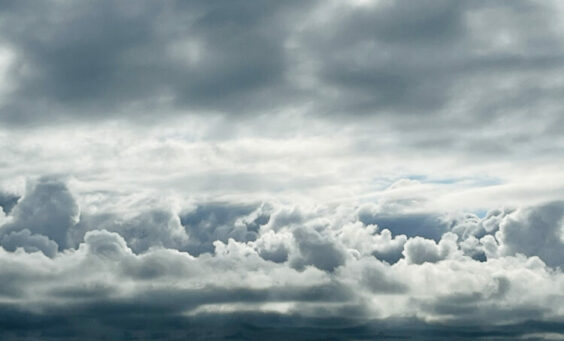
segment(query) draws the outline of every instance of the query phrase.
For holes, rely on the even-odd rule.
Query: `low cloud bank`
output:
[[[64,182],[54,178],[42,178],[28,185],[26,193],[4,219],[0,231],[0,301],[4,315],[11,319],[15,316],[29,316],[29,336],[46,318],[58,323],[67,318],[65,311],[76,311],[86,318],[102,321],[109,334],[113,328],[106,319],[120,311],[135,324],[144,319],[133,316],[135,311],[143,311],[144,316],[160,315],[164,324],[180,321],[230,319],[224,316],[251,314],[259,319],[298,319],[290,328],[307,328],[299,324],[345,316],[359,325],[336,332],[359,329],[359,335],[375,335],[367,322],[409,318],[420,320],[423,331],[438,323],[444,332],[457,324],[488,326],[546,320],[556,321],[556,326],[546,327],[552,332],[559,328],[564,304],[561,289],[564,284],[562,226],[564,202],[557,202],[513,210],[492,210],[482,218],[472,214],[452,216],[445,232],[436,240],[424,235],[404,235],[406,217],[399,217],[400,225],[378,226],[363,222],[368,211],[378,214],[376,206],[328,208],[287,207],[282,204],[200,203],[176,213],[172,210],[141,209],[135,215],[121,216],[117,213],[81,211],[76,199]],[[250,331],[240,326],[228,332],[257,335],[267,331]],[[6,329],[3,333],[8,337],[16,332]],[[172,327],[166,332],[185,333]],[[80,322],[76,328],[88,328]]]

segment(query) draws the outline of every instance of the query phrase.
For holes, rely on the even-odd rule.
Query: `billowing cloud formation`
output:
[[[64,184],[57,180],[42,177],[37,184],[29,187],[25,196],[19,201],[12,214],[13,221],[3,226],[4,239],[10,246],[19,241],[24,243],[28,242],[42,250],[49,249],[55,244],[59,250],[67,248],[71,245],[69,230],[78,222],[79,208]]]
[[[399,332],[387,324],[406,318],[422,321],[421,329],[440,330],[434,323],[453,325],[470,321],[480,327],[547,319],[559,321],[564,303],[560,294],[564,279],[560,265],[563,205],[559,202],[506,212],[494,211],[482,218],[471,216],[452,225],[437,241],[418,236],[393,235],[385,226],[367,225],[361,221],[365,207],[340,208],[329,214],[324,208],[288,207],[274,203],[254,205],[203,203],[177,213],[142,209],[127,219],[103,212],[88,212],[78,207],[77,199],[62,181],[52,177],[39,179],[31,185],[1,227],[0,267],[2,311],[13,319],[15,312],[39,321],[52,316],[54,323],[61,323],[65,312],[76,312],[102,323],[104,333],[113,334],[114,328],[107,318],[119,312],[131,314],[138,309],[160,316],[165,324],[184,319],[222,320],[222,314],[261,314],[268,321],[276,316],[293,316],[305,323],[311,318],[331,319],[346,314],[340,323],[371,323],[392,335]],[[67,330],[70,336],[87,332],[85,322],[75,321],[77,330]],[[486,259],[474,259],[467,250],[485,250]],[[468,218],[475,225],[488,227],[473,234],[460,231],[478,229],[468,227]],[[554,331],[554,326],[539,327],[541,333]],[[14,336],[9,329],[2,333],[7,337]],[[539,238],[524,237],[527,232]],[[492,227],[492,216],[499,222]],[[132,315],[130,321],[142,321]]]
[[[542,206],[519,211],[503,220],[496,235],[502,246],[499,251],[502,254],[513,254],[520,253],[528,256],[537,255],[543,259],[548,265],[561,267],[564,263],[564,256],[561,252],[564,246],[564,239],[563,235],[564,229],[564,202],[554,202]]]

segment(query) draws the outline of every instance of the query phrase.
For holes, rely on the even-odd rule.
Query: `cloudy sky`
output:
[[[209,340],[281,339],[388,340],[400,338],[423,340],[564,340],[564,21],[564,3],[557,1],[470,1],[344,0],[300,1],[0,0],[0,339],[5,340]]]

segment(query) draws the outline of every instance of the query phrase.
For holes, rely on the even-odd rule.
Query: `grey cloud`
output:
[[[399,235],[393,236],[389,229],[384,229],[379,231],[376,225],[367,225],[357,222],[340,227],[337,235],[342,244],[362,256],[372,255],[379,259],[392,264],[398,261],[402,256],[402,252],[407,239],[406,235]]]
[[[505,217],[500,224],[500,229],[496,234],[496,238],[499,242],[501,247],[500,253],[510,255],[520,253],[530,256],[538,256],[550,266],[560,266],[564,265],[564,254],[561,252],[564,246],[563,235],[564,202],[554,202],[543,205],[519,210]]]
[[[235,314],[210,314],[189,317],[151,312],[143,314],[124,314],[117,306],[115,314],[102,315],[87,307],[77,307],[73,309],[50,310],[48,315],[22,311],[8,306],[1,306],[0,315],[7,318],[0,320],[0,335],[8,341],[32,338],[39,334],[43,340],[110,340],[150,339],[155,340],[223,340],[227,339],[262,340],[266,338],[272,340],[298,340],[329,339],[338,341],[351,340],[392,340],[396,339],[415,340],[489,340],[493,337],[497,340],[507,341],[525,337],[533,332],[541,336],[527,340],[542,340],[542,335],[553,335],[564,332],[564,328],[560,322],[531,321],[517,324],[506,324],[495,326],[451,326],[428,323],[413,318],[359,321],[346,318],[311,318],[295,315],[243,313]],[[121,315],[119,323],[115,318],[116,313]]]
[[[181,223],[185,228],[189,236],[188,244],[186,248],[191,254],[198,255],[204,252],[213,252],[214,249],[213,242],[218,240],[226,243],[230,237],[237,241],[253,241],[257,239],[259,229],[263,225],[267,224],[270,217],[265,207],[258,205],[247,205],[223,203],[209,203],[199,205],[192,211],[181,213],[180,218]]]
[[[269,228],[277,231],[284,227],[290,227],[301,223],[307,220],[307,216],[302,211],[299,207],[292,207],[290,208],[283,208],[273,213],[268,225]]]
[[[405,284],[398,280],[391,277],[387,268],[380,263],[374,262],[363,262],[364,264],[361,271],[361,279],[360,283],[374,293],[379,294],[398,294],[407,293],[409,290]]]
[[[312,265],[320,269],[327,271],[332,271],[339,266],[344,264],[346,260],[344,250],[340,249],[337,244],[326,236],[312,229],[300,228],[293,229],[293,235],[300,252],[301,257],[296,258],[292,260],[293,266],[297,268],[301,268],[307,265]]]
[[[358,213],[358,217],[361,222],[367,225],[373,224],[378,226],[383,229],[388,229],[395,235],[403,234],[409,237],[420,236],[437,240],[446,232],[450,229],[452,222],[439,214],[431,213],[394,213],[380,212],[374,209],[370,206],[362,206]]]
[[[486,246],[480,240],[487,235],[493,235],[498,231],[503,220],[516,210],[510,208],[490,210],[485,217],[480,218],[474,214],[450,214],[428,213],[389,213],[383,212],[375,206],[365,205],[358,210],[358,220],[365,224],[374,224],[384,228],[381,235],[390,241],[374,249],[373,253],[377,258],[394,263],[403,255],[407,252],[411,253],[416,264],[427,260],[433,262],[442,259],[436,245],[448,231],[457,235],[457,243],[465,255],[484,262],[488,253],[493,256],[491,246]],[[414,237],[409,246],[410,250],[404,249],[405,239],[400,243],[402,237]],[[487,243],[487,238],[483,240]]]
[[[329,88],[338,101],[327,99],[322,110],[342,113],[354,112],[373,115],[381,113],[404,114],[426,114],[437,119],[437,112],[448,107],[452,101],[462,101],[466,99],[465,93],[457,90],[473,86],[473,79],[484,77],[483,86],[488,87],[487,80],[494,76],[496,80],[511,79],[517,73],[535,72],[541,74],[561,69],[563,65],[561,61],[562,50],[554,47],[559,38],[552,26],[558,19],[550,14],[549,5],[517,1],[510,4],[499,2],[475,2],[471,4],[443,1],[424,1],[414,4],[408,1],[385,1],[371,7],[338,5],[334,11],[328,10],[327,14],[331,19],[311,28],[305,36],[311,55],[321,60],[318,74],[320,86]],[[505,110],[511,105],[515,111],[522,105],[531,107],[542,100],[532,94],[531,87],[524,85],[517,88],[510,98],[501,98],[485,93],[480,99],[484,106],[474,102],[476,106],[474,114],[463,112],[464,117],[479,125],[489,119],[485,114],[492,111],[491,104]],[[491,40],[499,32],[505,32],[520,43],[515,47],[483,54],[476,51],[488,49],[496,43]],[[496,12],[505,19],[501,25],[482,27],[484,21],[470,19]],[[521,20],[518,13],[524,6],[530,14],[524,19],[536,27],[533,32],[515,24]],[[549,96],[550,91],[538,89],[539,93]],[[534,84],[530,86],[541,88],[540,84]],[[509,114],[497,111],[499,115]]]
[[[142,212],[137,215],[125,219],[118,214],[100,214],[96,215],[82,214],[80,222],[73,230],[72,236],[75,246],[82,242],[87,231],[97,229],[101,229],[119,233],[127,242],[129,246],[136,253],[141,253],[147,251],[150,247],[157,246],[176,249],[183,249],[188,242],[188,236],[177,215],[169,211],[157,209],[149,209],[146,211]]]
[[[514,212],[514,209],[504,208],[506,209],[497,209],[489,211],[484,218],[480,219],[476,215],[472,214],[454,220],[451,231],[459,237],[459,246],[465,254],[476,260],[483,261],[487,260],[487,255],[493,256],[493,253],[497,252],[497,244],[494,239],[492,244],[493,235],[499,230],[501,223],[506,216]],[[492,253],[492,247],[496,247],[496,251]]]
[[[560,247],[560,224],[562,210],[559,203],[518,211],[508,210],[493,210],[482,219],[469,215],[452,218],[431,215],[397,214],[393,216],[383,216],[366,206],[358,210],[358,219],[364,224],[377,224],[391,229],[384,229],[380,232],[372,225],[354,225],[336,226],[339,232],[334,233],[315,222],[323,212],[303,212],[298,208],[274,208],[270,205],[214,203],[200,204],[178,216],[170,211],[153,209],[125,219],[113,213],[82,214],[72,195],[64,183],[56,179],[45,177],[28,186],[26,193],[0,231],[2,235],[0,241],[6,250],[13,251],[19,246],[28,252],[40,251],[53,258],[58,250],[77,247],[84,239],[85,234],[92,230],[106,230],[118,233],[135,253],[147,252],[151,247],[161,247],[188,252],[194,256],[215,252],[215,241],[227,243],[229,239],[250,244],[263,259],[279,263],[289,262],[296,268],[312,265],[329,272],[344,264],[347,257],[346,248],[363,256],[370,255],[392,264],[404,256],[409,263],[437,262],[459,251],[477,260],[485,261],[487,257],[520,253],[530,256],[538,256],[551,266],[561,266]],[[494,233],[497,239],[488,239],[483,237]],[[423,238],[433,236],[435,241]]]
[[[161,209],[148,209],[133,216],[123,217],[118,213],[82,214],[79,222],[72,231],[71,235],[75,247],[84,240],[84,236],[88,231],[97,230],[105,230],[117,233],[125,239],[129,247],[136,253],[142,253],[153,247],[162,247],[185,251],[197,256],[203,253],[214,253],[214,241],[221,241],[225,243],[231,238],[237,241],[253,241],[257,239],[260,227],[269,221],[268,207],[264,205],[253,204],[215,203],[199,203],[192,209],[183,210],[179,215],[169,210]]]
[[[0,238],[0,244],[6,251],[15,251],[18,247],[22,247],[27,252],[41,251],[46,255],[50,257],[54,257],[58,251],[58,244],[52,240],[42,235],[37,234],[33,234],[27,229],[17,231],[13,231],[5,234]]]
[[[9,214],[20,198],[20,197],[14,194],[0,192],[0,206],[4,212],[5,214]]]
[[[293,240],[292,236],[288,233],[284,234],[280,233],[275,233],[272,231],[268,231],[270,232],[263,233],[260,237],[255,243],[255,245],[259,254],[263,259],[272,261],[278,263],[286,262],[288,259],[292,248]]]
[[[522,318],[526,315],[530,320],[541,319],[546,312],[543,307],[529,304],[516,305],[510,309],[504,306],[504,298],[511,289],[512,283],[507,277],[497,276],[491,279],[492,283],[490,292],[475,292],[463,295],[452,294],[436,297],[430,300],[423,300],[416,303],[421,305],[422,309],[427,310],[437,315],[449,316],[453,319],[459,320],[458,324],[470,324],[479,325],[494,319],[506,323],[512,320]]]
[[[434,241],[426,239],[420,237],[416,237],[406,242],[404,250],[404,254],[408,262],[416,264],[421,264],[425,262],[429,262],[433,263],[438,261],[442,259],[438,247]]]
[[[481,316],[480,324],[524,322],[528,319],[557,316],[563,299],[558,295],[562,273],[544,265],[542,258],[551,266],[559,265],[557,256],[560,244],[547,242],[558,233],[562,216],[561,202],[512,211],[494,210],[481,219],[468,213],[450,220],[451,231],[443,233],[438,241],[417,236],[392,235],[392,231],[361,223],[356,207],[311,208],[294,206],[233,203],[200,203],[178,215],[168,210],[138,208],[141,212],[121,217],[115,212],[82,212],[77,224],[79,209],[70,191],[63,182],[52,178],[41,178],[31,185],[2,227],[0,255],[0,296],[16,300],[7,307],[41,319],[43,315],[56,316],[56,311],[76,312],[95,320],[109,318],[126,321],[133,312],[141,310],[165,319],[197,318],[226,309],[236,312],[251,311],[264,315],[270,306],[285,310],[284,316],[316,317],[347,316],[360,322],[375,316],[406,316],[410,314],[437,319],[448,326],[450,322],[465,323]],[[540,234],[542,247],[530,248],[524,241],[536,241],[530,235],[538,232],[541,227],[549,236]],[[62,240],[56,232],[64,231],[69,244],[61,253],[55,240]],[[480,250],[488,257],[478,262],[472,259],[470,250]],[[523,291],[532,290],[531,285],[543,289],[517,301]],[[33,202],[37,209],[23,218]],[[191,253],[193,245],[206,246]],[[24,219],[33,230],[20,224]],[[54,229],[63,222],[64,230]],[[19,246],[24,252],[14,252]]]
[[[500,224],[506,216],[514,212],[515,208],[506,208],[502,209],[496,209],[488,211],[485,217],[480,219],[474,214],[469,214],[453,219],[451,231],[457,234],[460,238],[465,239],[471,236],[478,238],[480,238],[487,234],[494,234],[499,230]]]
[[[345,302],[355,297],[349,288],[336,282],[325,281],[317,284],[300,283],[270,286],[266,288],[247,287],[244,282],[216,280],[222,278],[222,273],[213,273],[222,267],[233,275],[246,276],[242,271],[248,267],[260,266],[265,270],[276,267],[296,273],[286,267],[263,261],[256,264],[245,264],[240,258],[238,263],[232,263],[229,257],[218,258],[208,255],[201,258],[194,258],[185,253],[175,251],[168,249],[155,249],[142,255],[135,255],[120,234],[103,230],[86,232],[85,240],[77,250],[63,254],[53,260],[21,254],[11,262],[7,257],[0,258],[2,265],[2,278],[10,284],[9,279],[15,279],[23,293],[55,295],[60,299],[72,300],[64,304],[71,307],[75,304],[82,304],[86,300],[94,302],[102,300],[110,300],[106,303],[93,303],[93,307],[100,313],[112,310],[112,307],[120,306],[128,311],[136,307],[151,310],[177,314],[184,311],[191,311],[202,305],[236,303],[291,302],[306,303]],[[127,281],[135,280],[130,296],[110,297],[128,286]],[[178,281],[201,283],[190,287],[171,285],[170,279]],[[42,280],[40,285],[29,279],[34,267],[41,267],[43,263],[44,268],[37,268],[37,278]],[[68,290],[61,292],[61,280]],[[150,281],[150,286],[143,286],[144,281]],[[118,290],[122,284],[126,286]],[[302,275],[307,277],[307,271]],[[282,276],[280,280],[287,281]]]
[[[422,264],[426,262],[434,263],[454,255],[458,249],[458,245],[456,244],[457,236],[452,233],[446,233],[437,244],[435,241],[419,237],[415,237],[408,240],[405,244],[403,253],[408,263],[418,264]]]
[[[110,1],[95,4],[51,1],[46,3],[22,2],[2,11],[2,38],[18,54],[18,62],[9,74],[17,89],[3,110],[2,120],[10,122],[27,124],[74,117],[87,120],[103,117],[122,115],[132,107],[164,109],[163,100],[171,108],[176,107],[211,110],[255,111],[273,104],[280,105],[287,92],[284,75],[287,64],[283,42],[290,26],[282,18],[287,14],[309,5],[300,2],[251,4],[238,1],[229,1],[212,3],[192,1],[188,2],[167,1],[162,3],[130,1],[117,3]]]
[[[325,30],[319,28],[312,32],[311,42],[315,48],[315,55],[323,60],[320,76],[325,85],[336,88],[342,103],[336,110],[351,110],[359,112],[372,112],[380,110],[404,111],[426,111],[439,108],[446,102],[448,94],[444,89],[452,78],[446,77],[444,64],[437,63],[437,59],[448,60],[448,50],[456,48],[460,40],[465,38],[465,28],[462,19],[465,7],[462,3],[421,1],[417,5],[404,1],[386,3],[369,8],[342,6],[335,15],[335,22]]]
[[[95,231],[89,231],[85,236],[85,243],[88,247],[90,253],[103,258],[113,260],[118,260],[130,252],[130,250],[122,236],[116,233],[103,230],[99,230]]]
[[[18,56],[8,72],[8,80],[15,88],[4,105],[0,119],[7,123],[30,125],[50,123],[68,119],[91,120],[114,118],[161,119],[169,111],[256,115],[311,105],[314,113],[349,116],[355,112],[369,115],[394,114],[426,114],[425,122],[411,120],[401,121],[401,129],[435,131],[433,126],[445,125],[458,131],[461,120],[468,126],[483,126],[499,117],[516,115],[525,108],[561,108],[557,100],[562,86],[543,81],[564,67],[556,14],[551,4],[525,1],[456,3],[445,1],[423,1],[416,4],[407,1],[381,2],[372,6],[356,6],[348,2],[326,3],[317,1],[248,3],[240,1],[198,2],[105,1],[96,4],[50,1],[40,3],[22,1],[5,5],[1,13],[3,43]],[[440,133],[444,140],[469,147],[482,141],[454,141],[456,134]],[[497,38],[507,36],[514,42],[504,49],[496,48]],[[417,145],[432,141],[427,133],[421,142],[414,136]],[[469,110],[446,110],[452,107],[460,108],[460,102]],[[499,84],[517,84],[508,91]],[[544,120],[548,124],[558,120],[551,116]],[[532,81],[519,82],[518,76]],[[464,89],[477,89],[471,95]]]
[[[450,316],[455,316],[463,322],[471,320],[476,324],[489,319],[495,319],[503,321],[505,319],[510,320],[516,318],[528,317],[532,319],[540,320],[545,312],[542,308],[526,306],[520,307],[515,307],[511,309],[506,309],[499,307],[496,303],[491,301],[487,303],[482,302],[476,303],[481,297],[480,293],[476,293],[465,297],[443,297],[442,299],[430,304],[423,304],[424,308],[429,310],[436,314]],[[479,320],[475,320],[478,315]]]
[[[394,236],[396,237],[392,238],[389,230],[384,230],[381,234],[385,242],[377,245],[372,253],[375,257],[381,260],[385,261],[389,263],[394,263],[398,261],[402,256],[402,252],[407,239],[405,235]]]
[[[2,239],[13,243],[17,235],[20,241],[28,240],[33,244],[29,247],[38,247],[38,244],[46,244],[39,249],[46,250],[51,248],[49,241],[40,241],[38,237],[30,236],[23,238],[26,234],[30,233],[36,235],[41,235],[56,243],[59,250],[72,247],[69,232],[79,220],[79,208],[72,195],[63,182],[55,178],[44,177],[37,180],[37,182],[28,184],[26,193],[13,210],[12,214],[13,220],[0,228],[0,233],[6,236]],[[27,230],[27,232],[19,232],[17,231]],[[10,233],[15,233],[10,236]]]
[[[475,260],[482,261],[487,261],[487,254],[483,243],[480,242],[481,239],[479,239],[473,236],[471,236],[463,240],[458,243],[461,249],[465,255],[469,256]]]

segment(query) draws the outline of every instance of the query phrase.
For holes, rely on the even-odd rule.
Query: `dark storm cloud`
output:
[[[287,65],[283,43],[289,24],[281,19],[290,11],[299,11],[307,5],[300,2],[288,3],[248,3],[240,1],[208,2],[167,2],[135,1],[84,3],[50,1],[41,3],[23,1],[6,5],[2,12],[2,39],[17,55],[17,61],[10,71],[10,81],[16,85],[16,90],[2,111],[2,120],[14,122],[47,121],[56,117],[60,112],[86,119],[123,114],[132,105],[142,104],[136,109],[161,109],[158,104],[164,98],[171,98],[172,106],[218,110],[230,108],[239,112],[281,103],[282,98],[270,94],[275,91],[279,96],[285,95],[284,71]]]
[[[518,1],[507,2],[397,1],[384,1],[371,6],[355,6],[350,3],[298,2],[190,1],[186,2],[112,1],[89,3],[51,1],[39,2],[6,2],[1,10],[1,43],[16,54],[6,80],[14,89],[2,107],[1,119],[7,123],[36,124],[66,117],[89,120],[104,117],[128,118],[148,112],[163,114],[171,109],[211,111],[228,114],[256,114],[313,104],[316,112],[323,114],[437,113],[453,103],[467,103],[474,114],[462,113],[461,119],[480,126],[490,118],[539,105],[553,105],[562,90],[560,85],[542,82],[563,68],[560,34],[555,26],[558,21],[549,3]],[[504,49],[496,47],[504,36],[512,42]],[[467,89],[491,89],[484,94],[474,90],[469,98]],[[499,83],[516,85],[508,89],[495,87]],[[517,77],[524,77],[530,81],[520,82]]]

